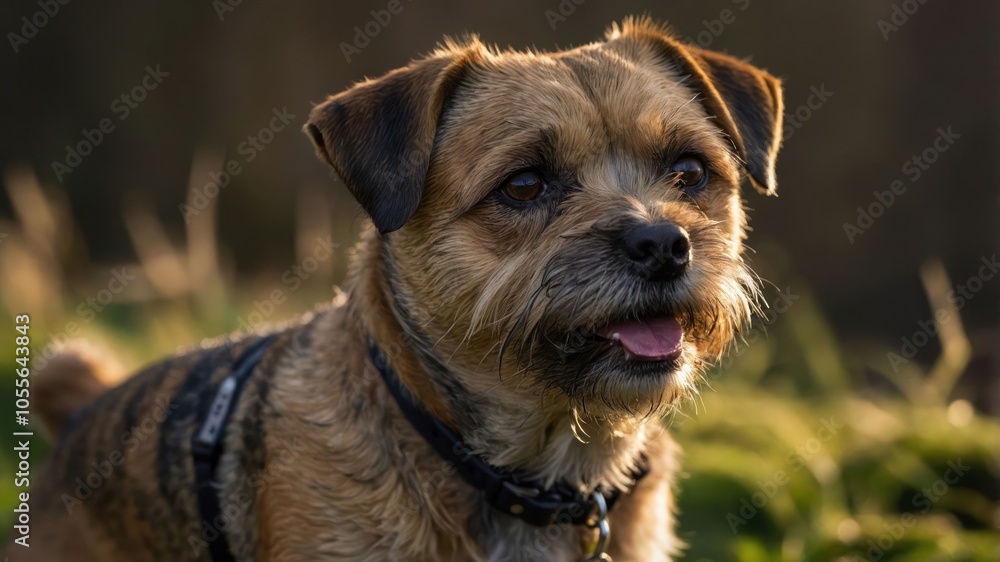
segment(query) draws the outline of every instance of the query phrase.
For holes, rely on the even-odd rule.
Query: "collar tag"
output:
[[[608,506],[606,501],[602,493],[598,491],[594,491],[591,495],[591,499],[595,506],[596,512],[588,525],[597,529],[596,537],[593,533],[587,535],[586,541],[584,545],[585,551],[585,556],[581,562],[612,562],[611,557],[605,552],[610,532],[610,525],[607,520]]]

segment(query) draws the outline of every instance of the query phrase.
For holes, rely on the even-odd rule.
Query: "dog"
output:
[[[660,421],[696,390],[699,377],[731,345],[760,302],[758,283],[741,254],[747,227],[740,185],[745,179],[764,194],[774,194],[783,105],[780,80],[744,61],[687,45],[647,18],[614,24],[602,41],[559,52],[515,52],[488,47],[475,37],[446,41],[428,56],[331,97],[314,108],[305,129],[320,158],[331,165],[372,221],[359,243],[343,293],[332,303],[267,333],[233,336],[162,361],[108,390],[103,361],[69,348],[34,378],[37,411],[60,438],[31,489],[31,548],[8,545],[10,560],[147,560],[666,561],[678,556],[673,494],[679,451]]]

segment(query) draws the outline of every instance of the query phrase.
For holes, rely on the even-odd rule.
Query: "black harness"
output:
[[[250,345],[234,362],[232,372],[223,380],[215,394],[205,415],[205,420],[193,435],[191,447],[194,462],[198,508],[202,519],[212,525],[221,515],[219,492],[220,484],[216,476],[218,464],[223,448],[222,440],[224,430],[246,382],[263,357],[269,344],[276,338],[273,334],[262,338]],[[236,562],[224,531],[220,531],[216,537],[208,542],[211,558],[217,562]]]
[[[549,489],[519,471],[506,471],[493,467],[469,448],[455,432],[420,406],[400,381],[373,340],[369,338],[367,344],[370,358],[402,412],[411,425],[446,462],[450,463],[467,483],[484,494],[485,501],[496,509],[536,526],[556,524],[591,525],[598,510],[609,511],[622,494],[621,489],[599,490],[607,506],[599,506],[593,494],[588,495],[562,481]],[[247,380],[261,360],[275,336],[271,335],[252,343],[234,362],[232,372],[222,381],[207,410],[204,421],[192,437],[198,507],[203,520],[211,523],[221,515],[217,469],[223,449],[223,436],[230,417]],[[223,531],[208,543],[211,556],[215,562],[236,562]],[[648,469],[644,465],[632,474],[635,483],[647,474]]]

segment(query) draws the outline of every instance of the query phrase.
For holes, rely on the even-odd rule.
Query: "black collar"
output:
[[[530,479],[523,472],[502,470],[492,466],[472,451],[453,430],[429,413],[417,403],[395,374],[372,338],[368,337],[367,342],[370,359],[384,380],[396,402],[411,425],[444,460],[452,465],[467,483],[484,493],[485,500],[496,509],[536,526],[555,524],[571,524],[578,525],[591,523],[598,507],[594,498],[563,482],[547,490],[539,481]],[[620,489],[601,491],[609,511],[621,494]],[[631,476],[636,482],[647,474],[648,470],[644,465]]]

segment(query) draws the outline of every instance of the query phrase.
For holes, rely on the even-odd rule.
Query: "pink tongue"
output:
[[[614,323],[602,328],[597,331],[598,335],[614,341],[617,333],[617,340],[629,354],[629,360],[644,361],[661,361],[671,359],[675,359],[680,356],[683,337],[683,330],[675,318],[665,316],[642,320],[638,320]]]

